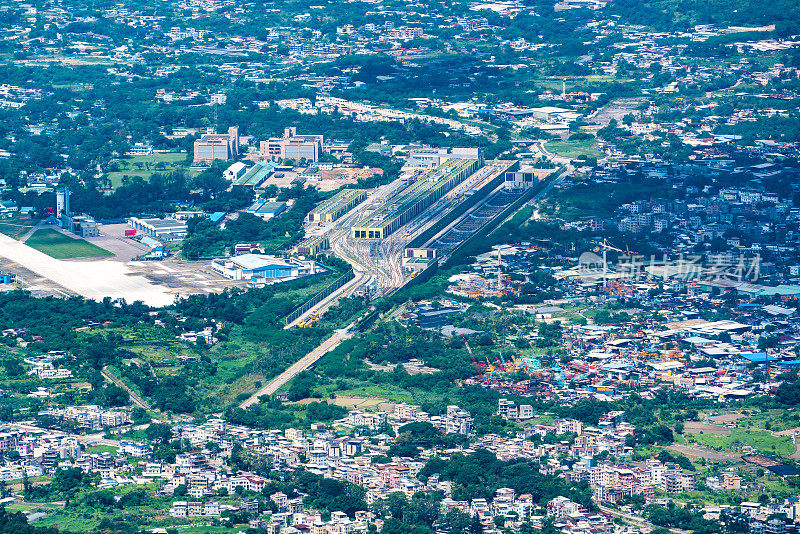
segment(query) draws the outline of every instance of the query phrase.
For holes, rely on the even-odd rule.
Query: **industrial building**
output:
[[[166,250],[163,244],[159,241],[147,235],[141,237],[140,242],[148,247],[149,247],[150,251],[142,256],[141,259],[159,259],[163,258],[166,254]]]
[[[329,140],[326,140],[323,145],[323,152],[329,154],[342,160],[346,160],[352,156],[349,151],[349,148],[353,141],[352,139]]]
[[[431,263],[436,260],[436,250],[429,248],[405,248],[402,260],[402,266],[411,271],[421,271],[428,267]]]
[[[537,169],[530,167],[524,167],[515,172],[505,172],[504,185],[505,189],[513,190],[528,189],[538,182],[542,180],[552,173],[556,169]]]
[[[237,256],[215,259],[211,265],[212,269],[225,277],[235,280],[244,280],[257,284],[269,284],[295,278],[325,272],[326,268],[311,260],[302,260],[295,258],[279,258],[274,256],[254,254],[245,254]]]
[[[322,151],[323,147],[323,135],[298,135],[296,127],[289,127],[284,130],[282,138],[271,138],[260,143],[260,155],[265,158],[274,160],[275,159],[300,161],[302,159],[308,161],[317,162]]]
[[[140,232],[162,241],[174,241],[184,239],[188,232],[187,222],[174,219],[161,219],[157,218],[143,219],[132,217],[128,221],[130,226]]]
[[[404,188],[379,209],[365,219],[351,227],[351,237],[359,239],[384,239],[423,211],[477,170],[481,166],[480,159],[467,159],[449,158],[441,165],[434,169],[425,173],[421,177]]]
[[[56,191],[56,215],[59,226],[68,231],[81,237],[96,237],[100,235],[98,223],[91,217],[87,215],[73,215],[70,210],[69,199],[70,193],[68,188],[64,188]]]
[[[74,234],[84,238],[89,237],[96,237],[100,235],[99,226],[97,222],[91,217],[87,215],[62,215],[60,222],[62,228]]]
[[[275,170],[275,164],[268,162],[257,162],[257,163],[234,181],[233,185],[239,186],[256,187],[265,181]]]
[[[473,159],[478,160],[480,167],[484,165],[483,151],[482,148],[465,147],[450,147],[448,148],[418,148],[409,151],[409,156],[406,161],[406,165],[410,167],[415,167],[434,168],[439,166],[444,163],[447,159]]]
[[[215,160],[226,160],[233,159],[239,155],[239,135],[237,126],[230,127],[227,134],[206,134],[194,142],[194,163],[211,163]]]
[[[287,206],[285,202],[268,201],[262,200],[258,200],[245,211],[266,220],[276,217],[285,211]]]
[[[223,172],[223,177],[229,181],[233,182],[237,180],[241,177],[247,172],[247,168],[245,164],[241,162],[235,162]]]
[[[330,243],[328,237],[323,235],[321,236],[312,236],[304,240],[293,248],[293,253],[303,255],[316,255],[322,252],[330,249]]]
[[[309,213],[308,218],[309,222],[316,222],[320,223],[333,222],[363,201],[366,197],[366,190],[360,189],[345,189],[321,203]]]

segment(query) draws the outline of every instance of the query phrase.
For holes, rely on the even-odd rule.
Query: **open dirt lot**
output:
[[[383,169],[373,168],[364,169],[356,168],[337,168],[339,169],[326,170],[320,171],[320,180],[307,181],[307,186],[312,185],[321,191],[331,191],[339,188],[345,185],[351,185],[356,184],[358,180],[368,178],[376,174],[381,174]]]
[[[618,98],[598,110],[594,115],[589,117],[589,122],[597,124],[584,128],[585,131],[593,133],[602,128],[607,126],[613,118],[620,124],[624,116],[636,110],[639,105],[645,100],[642,96],[634,98]]]
[[[23,266],[8,259],[0,254],[0,270],[10,272],[16,274],[18,283],[26,290],[36,297],[41,297],[54,296],[64,298],[78,296],[78,293],[70,290],[28,269]],[[17,285],[10,285],[2,289],[9,290],[17,288]]]
[[[713,461],[737,461],[741,460],[741,455],[733,452],[719,452],[697,444],[683,445],[685,444],[673,444],[665,448],[684,455],[690,459],[705,459]]]
[[[718,435],[728,435],[732,433],[731,429],[708,423],[691,421],[685,423],[685,433],[700,433]]]
[[[210,269],[211,262],[206,260],[200,261],[183,261],[168,259],[160,261],[132,262],[128,264],[132,271],[144,276],[153,283],[158,284],[167,288],[176,294],[184,296],[191,294],[205,294],[219,292],[228,287],[246,287],[246,281],[234,281],[224,277]]]
[[[411,375],[424,374],[431,374],[441,371],[438,369],[414,363],[406,362],[402,364],[404,369]],[[393,372],[397,365],[384,365],[376,364],[368,360],[366,360],[367,365],[374,370],[385,372]]]
[[[715,423],[721,424],[734,423],[743,418],[746,417],[744,414],[738,413],[725,413],[720,415],[708,417],[708,421]]]
[[[390,413],[394,411],[395,403],[390,402],[386,399],[381,397],[356,397],[335,395],[337,396],[333,399],[328,401],[329,403],[348,408],[365,409],[376,409]]]

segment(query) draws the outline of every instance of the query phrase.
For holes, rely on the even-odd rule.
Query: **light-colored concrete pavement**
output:
[[[354,278],[346,283],[305,312],[296,319],[285,326],[284,329],[291,329],[298,325],[310,315],[315,312],[321,315],[337,302],[340,297],[345,296],[355,288],[359,286],[367,276],[362,273],[356,273]]]
[[[240,408],[245,409],[259,401],[259,397],[263,395],[271,395],[278,391],[283,385],[287,383],[295,376],[308,368],[326,354],[335,348],[343,341],[353,336],[345,329],[338,330],[321,344],[291,366],[285,371],[272,380],[266,385],[249,398],[240,404]]]
[[[0,255],[71,291],[90,299],[100,301],[107,296],[114,299],[123,298],[130,302],[140,300],[151,306],[164,306],[172,303],[175,296],[168,288],[153,284],[144,277],[132,274],[131,270],[123,263],[110,260],[92,261],[72,260],[68,261],[58,260],[49,256],[5,235],[0,234]]]

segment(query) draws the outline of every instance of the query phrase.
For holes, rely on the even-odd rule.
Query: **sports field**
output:
[[[155,154],[147,156],[133,156],[118,160],[112,164],[112,171],[108,173],[108,178],[111,182],[111,186],[114,190],[121,185],[124,176],[135,177],[139,177],[147,179],[154,173],[161,173],[165,174],[182,168],[189,175],[194,173],[185,168],[184,163],[186,157],[186,153],[166,153],[164,154]]]
[[[102,248],[81,239],[72,238],[52,229],[38,229],[25,243],[30,247],[57,259],[64,259],[90,257],[109,256],[114,254]]]

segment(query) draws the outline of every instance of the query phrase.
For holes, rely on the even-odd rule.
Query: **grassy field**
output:
[[[545,149],[559,156],[574,159],[582,155],[595,158],[600,158],[605,155],[596,147],[594,140],[588,140],[584,141],[551,141],[545,144]]]
[[[0,233],[4,234],[15,239],[18,239],[31,229],[34,225],[35,221],[26,216],[22,216],[16,213],[14,216],[8,219],[0,219]]]
[[[730,434],[726,435],[703,433],[690,433],[691,439],[701,444],[717,450],[739,451],[742,446],[750,446],[764,453],[788,456],[795,452],[795,447],[792,443],[791,438],[786,436],[775,436],[767,431],[755,431],[736,428],[732,430]]]
[[[111,182],[111,186],[114,190],[122,184],[123,176],[127,175],[133,177],[149,178],[154,173],[168,173],[180,168],[184,168],[184,162],[186,157],[186,153],[168,153],[166,154],[155,154],[148,156],[134,156],[119,160],[111,165],[116,165],[116,169],[108,173],[108,178]]]
[[[740,426],[756,429],[764,429],[774,431],[783,431],[800,426],[800,412],[796,409],[776,409],[763,412],[753,413],[741,419],[736,423]]]
[[[40,527],[46,527],[53,526],[64,532],[87,532],[95,530],[99,525],[100,519],[89,514],[87,514],[59,510],[36,521],[34,525]],[[84,516],[89,515],[89,518]]]
[[[84,451],[87,453],[92,454],[110,453],[115,456],[118,450],[118,447],[107,445],[97,445],[88,448]]]
[[[49,229],[38,229],[26,242],[26,244],[56,259],[63,259],[87,257],[110,256],[114,254],[102,248],[81,239],[77,239],[71,238],[55,230]]]

